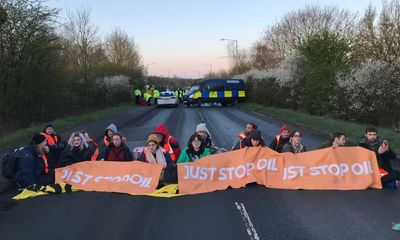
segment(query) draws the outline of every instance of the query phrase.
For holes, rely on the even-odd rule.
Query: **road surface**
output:
[[[394,190],[336,191],[315,191],[270,189],[250,183],[246,188],[225,190],[211,193],[180,197],[169,199],[112,193],[80,192],[39,197],[20,201],[12,208],[0,213],[0,240],[14,239],[197,239],[400,239],[400,233],[392,230],[392,222],[400,222],[400,194]],[[127,123],[120,129],[127,137],[129,147],[144,146],[147,137],[158,123],[165,122],[174,136],[178,138],[182,149],[199,122],[206,122],[215,144],[220,147],[230,148],[234,141],[235,135],[245,127],[246,122],[251,121],[258,125],[268,144],[279,130],[281,122],[261,115],[234,108],[213,107],[189,108],[181,106],[177,108],[154,108],[142,116]],[[326,136],[302,128],[304,141],[310,151],[326,140]],[[16,192],[11,191],[0,194],[3,199]]]

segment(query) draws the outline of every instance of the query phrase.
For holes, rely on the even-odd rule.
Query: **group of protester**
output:
[[[205,123],[199,123],[182,151],[176,138],[170,134],[166,124],[159,124],[147,138],[147,144],[136,157],[126,143],[127,139],[118,130],[116,124],[110,124],[105,130],[101,148],[90,136],[86,131],[73,132],[65,143],[55,131],[53,124],[47,124],[41,133],[34,134],[30,144],[20,151],[18,167],[15,178],[20,188],[24,188],[33,184],[39,184],[44,185],[54,183],[54,169],[84,161],[96,160],[109,161],[140,161],[152,164],[160,164],[164,166],[160,179],[159,186],[177,182],[177,164],[196,161],[205,156],[216,153],[218,148],[213,145],[211,135]],[[378,140],[377,129],[368,126],[364,135],[356,144],[352,145],[346,142],[346,135],[338,132],[333,134],[331,140],[319,148],[331,147],[358,146],[374,151],[378,161],[383,186],[391,186],[400,180],[400,172],[393,169],[390,160],[396,159],[396,155],[391,149],[387,140]],[[301,139],[303,133],[299,130],[292,130],[286,125],[281,126],[279,133],[272,139],[271,143],[267,146],[264,139],[254,123],[248,123],[244,132],[238,133],[237,140],[231,151],[248,147],[268,147],[280,153],[284,152],[301,153],[307,150]]]

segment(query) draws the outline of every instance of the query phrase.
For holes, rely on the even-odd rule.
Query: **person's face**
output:
[[[286,130],[284,130],[281,134],[282,137],[284,138],[288,138],[290,136],[290,132]]]
[[[371,142],[375,142],[377,139],[377,133],[375,132],[368,132],[365,134],[367,141]]]
[[[338,146],[344,146],[346,142],[346,137],[343,135],[342,134],[339,138],[335,138],[335,141]]]
[[[293,135],[292,140],[293,144],[300,144],[301,142],[301,133],[297,132],[296,131]]]
[[[253,125],[249,124],[246,125],[246,130],[245,131],[249,133],[253,131]]]
[[[114,133],[112,130],[108,129],[107,131],[107,135],[110,137],[113,137]]]
[[[254,145],[255,147],[259,146],[260,140],[257,140],[251,139],[251,143],[253,147]]]
[[[155,153],[156,153],[157,148],[157,144],[153,142],[149,141],[151,142],[148,142],[147,147],[150,152],[154,154]]]
[[[192,145],[193,147],[196,151],[200,149],[201,144],[201,140],[196,137],[192,140]]]
[[[121,146],[121,141],[122,143],[120,136],[115,135],[114,137],[113,135],[112,141],[114,145],[114,146],[118,147]]]
[[[73,137],[73,142],[72,142],[74,147],[79,147],[80,146],[82,141],[80,137]]]
[[[200,132],[196,132],[203,137],[204,140],[207,136],[207,133],[204,131],[198,131]]]
[[[47,127],[49,128],[46,128],[45,132],[50,135],[54,132],[54,129],[51,127]]]

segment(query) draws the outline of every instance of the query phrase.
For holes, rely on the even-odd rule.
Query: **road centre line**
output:
[[[247,232],[251,240],[259,240],[259,237],[255,228],[249,216],[243,203],[234,202],[237,208],[242,216],[242,219],[245,225],[246,229]]]
[[[200,117],[202,123],[205,123],[203,116],[199,110],[198,113]]]

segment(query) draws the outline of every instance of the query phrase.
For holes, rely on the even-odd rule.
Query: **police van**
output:
[[[189,107],[192,105],[200,106],[204,103],[221,103],[222,106],[226,106],[228,104],[232,105],[236,105],[238,102],[242,102],[246,97],[245,92],[245,85],[243,79],[208,79],[204,80],[200,80],[196,81],[187,93],[183,96],[183,102]]]

